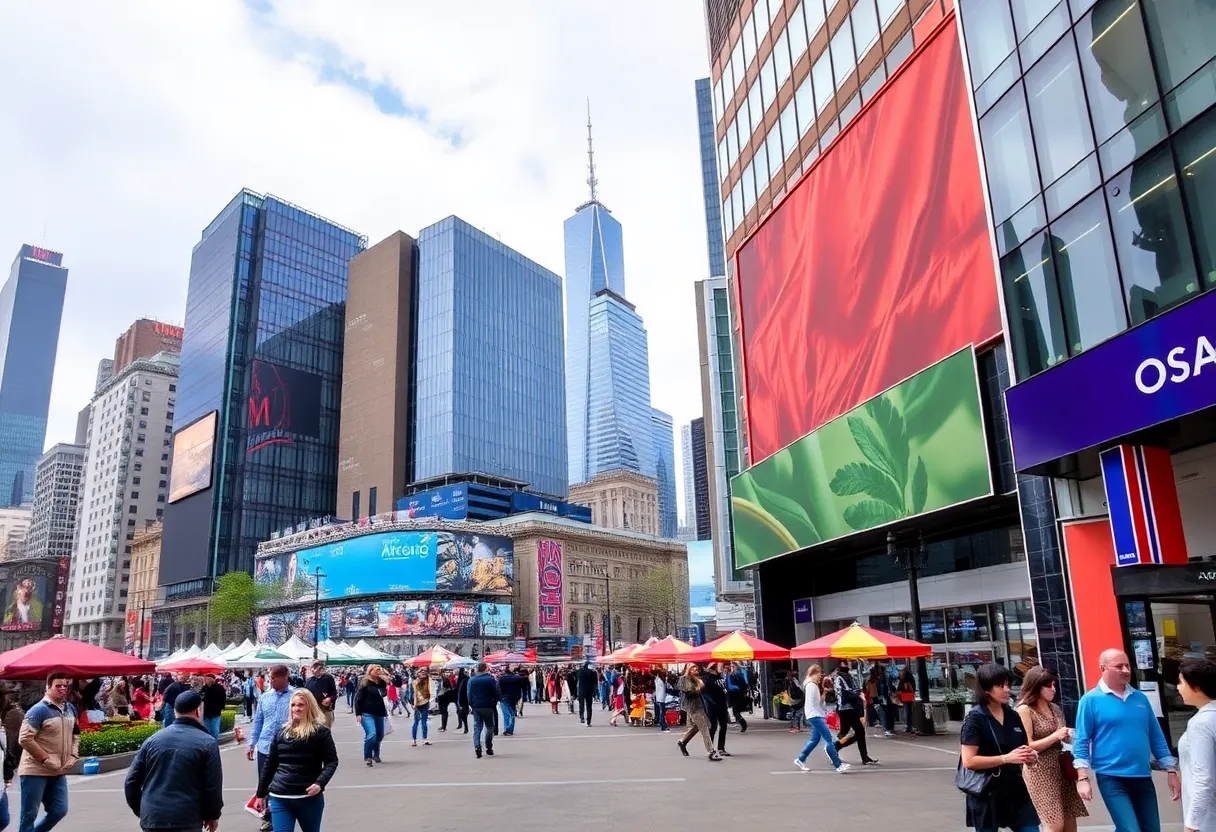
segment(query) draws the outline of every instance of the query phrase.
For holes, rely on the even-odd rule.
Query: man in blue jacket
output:
[[[1146,695],[1130,685],[1132,671],[1127,655],[1119,649],[1108,649],[1101,654],[1099,661],[1102,674],[1097,686],[1082,697],[1078,707],[1073,761],[1078,772],[1077,790],[1082,800],[1092,800],[1094,779],[1117,830],[1160,830],[1159,810],[1149,762],[1151,755],[1168,774],[1168,784],[1173,801],[1180,800],[1181,788],[1177,765]]]
[[[494,756],[493,742],[496,720],[496,705],[501,698],[501,692],[498,681],[490,674],[486,663],[483,661],[478,664],[476,673],[463,688],[463,696],[458,699],[458,707],[468,707],[473,713],[473,740],[476,758],[482,758],[482,733],[483,727],[485,732],[485,749],[487,756]]]
[[[514,732],[517,706],[523,694],[523,680],[516,668],[513,667],[499,677],[498,682],[501,698],[500,704],[503,720],[503,736],[513,736]]]

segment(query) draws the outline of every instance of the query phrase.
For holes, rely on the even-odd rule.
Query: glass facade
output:
[[[652,431],[656,469],[659,522],[659,535],[664,538],[676,539],[678,531],[678,510],[676,500],[676,490],[674,456],[674,423],[670,415],[656,409],[652,409]]]
[[[9,277],[0,291],[0,506],[9,507],[33,504],[35,466],[43,450],[68,270],[62,267],[62,254],[24,244],[13,262]]]
[[[348,260],[366,247],[366,238],[278,198],[241,191],[205,230],[192,255],[174,431],[218,410],[212,487],[167,506],[160,580],[170,598],[188,591],[206,591],[207,579],[230,571],[250,571],[257,544],[276,530],[334,512],[337,486],[338,427]]]
[[[449,217],[421,231],[418,238],[417,319],[414,420],[414,481],[456,473],[480,473],[522,481],[541,494],[564,499],[567,493],[567,454],[563,363],[561,278],[458,218]]]
[[[1023,380],[1216,286],[1216,108],[1216,7],[1208,0],[1073,0],[1057,3],[962,0],[960,8],[1000,262],[1000,274],[1017,376]]]
[[[706,78],[695,81],[700,149],[702,181],[708,248],[709,276],[714,277],[726,275],[722,221],[722,205],[719,192],[719,169],[718,154],[715,144],[714,115],[710,79]],[[722,147],[723,164],[725,157],[725,138]],[[788,56],[785,62],[788,67]]]

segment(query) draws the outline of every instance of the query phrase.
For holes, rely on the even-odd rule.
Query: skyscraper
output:
[[[674,433],[672,416],[652,407],[652,432],[656,465],[656,475],[658,499],[659,533],[661,537],[676,538],[678,531],[678,512],[677,507],[674,456]]]
[[[140,358],[148,358],[160,352],[181,353],[183,331],[182,327],[155,320],[143,318],[136,321],[116,341],[111,373],[119,373],[132,362]]]
[[[348,262],[367,246],[365,237],[282,200],[242,190],[205,229],[192,254],[181,361],[181,383],[174,422],[172,479],[164,523],[164,552],[158,576],[168,603],[188,603],[210,592],[212,578],[234,570],[250,571],[256,546],[275,530],[334,513],[337,493],[338,431]],[[171,625],[168,614],[157,611],[152,630],[163,637]]]
[[[711,85],[711,79],[704,78],[695,80],[704,208],[706,217],[707,247],[710,277],[726,276],[722,220],[722,206],[719,191],[720,184],[716,150],[715,125]]]
[[[691,422],[691,437],[694,477],[693,487],[694,497],[694,515],[696,535],[696,540],[710,540],[712,535],[710,517],[709,490],[709,478],[706,453],[706,439],[704,419],[699,417]]]
[[[71,557],[74,547],[86,449],[85,445],[59,443],[50,448],[38,461],[36,469],[35,494],[25,557]]]
[[[0,291],[0,506],[19,506],[33,501],[35,463],[42,454],[68,271],[62,264],[62,254],[26,244],[22,246],[12,265],[9,277]]]
[[[625,299],[621,225],[597,198],[590,117],[588,121],[589,197],[564,224],[566,271],[566,389],[570,485],[585,483],[602,474],[618,471],[632,471],[654,479],[655,471],[650,419],[650,392],[646,330],[633,305]]]
[[[526,483],[534,492],[559,498],[567,496],[567,457],[560,277],[453,215],[421,231],[418,237],[414,431],[414,482],[452,474],[480,474]]]

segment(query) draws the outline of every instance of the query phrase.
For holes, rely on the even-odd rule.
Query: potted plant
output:
[[[946,694],[944,698],[944,703],[946,707],[948,719],[952,721],[962,721],[964,718],[967,699],[963,693],[952,691]]]

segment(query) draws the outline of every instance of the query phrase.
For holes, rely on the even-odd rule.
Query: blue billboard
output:
[[[481,635],[485,637],[509,637],[513,634],[512,619],[512,608],[509,603],[483,602],[480,605],[479,615]]]
[[[410,519],[432,517],[454,520],[466,519],[468,511],[468,491],[465,485],[455,485],[435,488],[398,500],[399,519]]]
[[[505,536],[427,531],[389,531],[364,535],[314,547],[264,556],[255,560],[255,583],[265,586],[278,586],[268,606],[313,597],[321,571],[319,596],[324,599],[335,599],[382,593],[427,591],[480,593],[498,595],[511,595],[514,577],[513,541]]]

